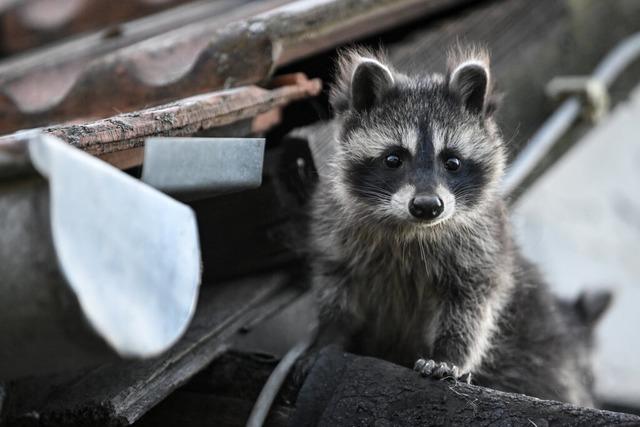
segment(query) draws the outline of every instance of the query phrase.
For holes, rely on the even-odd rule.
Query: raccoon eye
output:
[[[461,165],[461,161],[458,158],[454,157],[450,157],[445,161],[444,165],[447,170],[451,171],[455,171],[459,169]]]
[[[402,161],[400,157],[395,154],[391,154],[386,157],[384,161],[386,166],[390,168],[397,168],[401,166],[402,165]]]

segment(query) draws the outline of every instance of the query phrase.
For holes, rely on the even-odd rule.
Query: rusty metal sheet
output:
[[[268,78],[276,67],[347,41],[368,35],[469,0],[299,0],[287,2],[274,0],[275,3],[259,3],[263,8],[272,7],[259,13],[255,8],[242,19],[226,19],[224,15],[204,20],[103,55],[76,56],[68,53],[57,61],[50,51],[40,53],[38,57],[25,59],[18,64],[0,65],[0,131],[8,131],[71,119],[83,115],[105,117],[115,111],[128,111],[205,91],[260,82]]]
[[[114,0],[32,0],[30,1],[15,1],[3,9],[0,3],[0,50],[6,54],[12,53],[42,45],[78,33],[110,26],[110,32],[117,31],[116,24],[152,13],[190,1],[191,0],[131,0],[126,1]]]

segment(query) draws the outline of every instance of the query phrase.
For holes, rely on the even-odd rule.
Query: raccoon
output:
[[[338,344],[347,351],[380,358],[415,369],[428,376],[457,378],[502,390],[589,406],[593,405],[589,353],[592,328],[608,303],[608,294],[570,304],[555,299],[534,267],[521,256],[512,238],[500,185],[506,162],[506,149],[493,116],[495,105],[487,51],[475,48],[457,49],[449,55],[447,75],[408,76],[395,71],[380,53],[354,49],[341,54],[330,100],[336,115],[335,151],[326,179],[320,181],[313,197],[311,232],[313,283],[319,305],[320,329],[317,345]]]

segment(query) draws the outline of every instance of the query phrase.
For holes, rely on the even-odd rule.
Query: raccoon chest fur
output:
[[[356,317],[361,320],[361,327],[356,330],[353,338],[354,352],[372,355],[407,366],[414,362],[416,356],[426,356],[430,354],[438,326],[438,319],[441,306],[433,277],[428,274],[423,261],[410,256],[402,259],[395,258],[380,260],[373,260],[367,264],[366,271],[355,272],[349,287],[350,306],[356,311]]]

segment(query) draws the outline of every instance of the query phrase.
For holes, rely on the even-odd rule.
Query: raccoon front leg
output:
[[[489,349],[491,337],[496,327],[497,315],[495,304],[476,300],[472,301],[453,301],[446,303],[441,312],[433,348],[431,361],[422,359],[417,361],[414,369],[426,376],[432,376],[438,378],[451,377],[455,379],[470,382],[472,372],[479,367]]]

